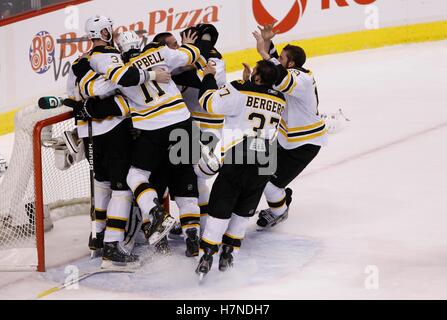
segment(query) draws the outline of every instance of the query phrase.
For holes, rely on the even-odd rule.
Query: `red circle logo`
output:
[[[55,58],[55,42],[53,38],[48,31],[41,31],[35,35],[32,41],[29,51],[29,57],[32,69],[39,74],[43,74],[49,70]]]
[[[279,34],[287,32],[293,28],[297,24],[304,13],[307,5],[307,0],[295,0],[292,7],[284,19],[275,26],[274,31]],[[263,26],[269,24],[278,22],[265,8],[261,1],[262,0],[253,0],[253,8],[254,16],[258,24]]]

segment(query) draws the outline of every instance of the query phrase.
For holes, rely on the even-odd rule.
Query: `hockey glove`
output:
[[[91,98],[85,101],[77,101],[70,99],[65,99],[63,104],[73,109],[73,111],[76,120],[85,121],[89,121],[87,120],[92,119],[92,117],[88,111],[89,106],[91,106],[93,102],[94,98]]]

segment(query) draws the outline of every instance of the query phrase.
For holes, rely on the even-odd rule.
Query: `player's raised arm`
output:
[[[227,84],[218,90],[218,88],[215,77],[216,70],[212,64],[208,63],[204,70],[204,77],[202,81],[202,85],[199,92],[199,100],[200,104],[204,110],[210,113],[231,116],[240,113],[240,104],[238,103],[241,98],[241,94],[230,84]]]

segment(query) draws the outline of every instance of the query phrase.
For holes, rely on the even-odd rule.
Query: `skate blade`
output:
[[[205,275],[207,274],[204,273],[200,273],[198,274],[199,278],[199,283],[203,283],[205,279]]]
[[[140,262],[121,263],[108,260],[103,260],[101,265],[101,269],[112,270],[129,271],[136,270],[141,267],[141,262]]]
[[[159,232],[158,231],[151,235],[148,240],[150,245],[155,245],[163,239],[175,225],[175,219],[171,217],[165,220],[165,221],[167,225],[167,227],[166,225],[161,233]]]

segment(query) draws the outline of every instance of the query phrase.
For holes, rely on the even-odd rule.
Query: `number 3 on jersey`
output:
[[[248,117],[249,120],[252,121],[256,119],[260,121],[258,121],[258,126],[254,126],[253,129],[253,131],[257,133],[259,130],[263,130],[265,126],[266,122],[266,118],[263,114],[255,112],[252,112]],[[280,119],[275,117],[271,117],[270,120],[269,124],[273,125],[275,126],[275,130],[277,130],[279,125]]]

